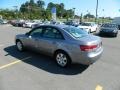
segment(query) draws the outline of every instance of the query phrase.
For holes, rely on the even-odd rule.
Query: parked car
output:
[[[31,28],[35,28],[40,26],[45,24],[41,22],[42,23],[36,23],[31,26]]]
[[[43,21],[43,24],[46,25],[47,23],[47,25],[51,23],[50,21]]]
[[[67,25],[74,26],[76,27],[80,24],[74,21],[71,20],[64,23]]]
[[[51,19],[50,24],[56,25],[63,24],[61,25],[65,24],[59,21],[56,21],[52,20]]]
[[[118,31],[118,25],[114,24],[107,23],[109,24],[104,24],[100,27],[100,31],[99,34],[102,35],[108,35],[112,36],[117,37]]]
[[[118,26],[119,31],[120,29],[120,17],[115,17],[112,21],[113,24],[117,24]]]
[[[14,23],[15,25],[16,20],[9,20],[8,23],[14,26]]]
[[[0,19],[0,24],[7,24],[7,20]]]
[[[91,35],[82,30],[77,28],[73,26],[61,25],[42,25],[42,26],[32,29],[31,31],[25,34],[17,35],[15,39],[16,46],[19,51],[24,51],[26,48],[35,51],[46,54],[47,55],[54,57],[55,60],[59,66],[64,67],[65,67],[71,64],[72,63],[79,63],[87,65],[89,65],[93,63],[100,58],[101,55],[103,51],[101,38],[97,36]]]
[[[23,20],[13,20],[9,21],[10,24],[17,27],[23,27],[23,24],[26,22]]]
[[[36,22],[32,21],[28,21],[24,23],[23,26],[23,27],[28,28],[32,28],[33,25],[38,24]]]
[[[98,25],[93,22],[84,22],[86,23],[82,23],[77,27],[84,30],[85,30],[89,33],[96,32],[98,28]]]

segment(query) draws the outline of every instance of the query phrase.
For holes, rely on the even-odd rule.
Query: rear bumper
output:
[[[103,51],[103,48],[101,48],[98,52],[94,53],[95,52],[91,53],[82,53],[82,55],[76,55],[72,58],[73,62],[74,63],[78,63],[86,65],[90,65],[97,61],[101,56]]]
[[[94,54],[88,54],[87,58],[86,59],[88,62],[84,64],[88,64],[88,65],[92,64],[98,60],[101,56],[103,51],[103,47],[98,53]]]

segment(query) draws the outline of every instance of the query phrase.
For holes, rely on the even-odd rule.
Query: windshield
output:
[[[65,30],[69,33],[74,37],[76,38],[80,38],[89,34],[85,31],[80,29],[79,29],[75,27],[67,27],[63,29]]]
[[[102,27],[109,28],[117,28],[117,25],[115,24],[103,24]]]
[[[83,23],[80,25],[85,26],[91,26],[91,24],[89,23]]]

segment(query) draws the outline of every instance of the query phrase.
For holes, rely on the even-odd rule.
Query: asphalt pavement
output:
[[[111,37],[101,37],[103,42],[104,51],[102,56],[97,62],[92,65],[88,66],[78,64],[74,64],[67,68],[61,68],[57,66],[53,59],[47,56],[39,54],[34,52],[28,51],[22,52],[22,53],[17,51],[15,45],[14,41],[15,35],[28,32],[30,30],[29,28],[15,27],[14,27],[10,25],[0,25],[0,90],[120,90],[120,30],[117,38]]]

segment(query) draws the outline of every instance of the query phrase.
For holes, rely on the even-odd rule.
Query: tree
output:
[[[50,2],[47,7],[47,10],[51,11],[52,8],[55,7],[55,4],[51,2]]]
[[[65,6],[64,3],[60,3],[60,10],[62,13],[63,15],[64,9],[65,11],[64,6]]]
[[[41,0],[38,0],[37,2],[37,6],[41,8],[44,8],[45,2]]]
[[[66,18],[67,20],[71,18],[73,18],[74,13],[72,9],[68,9],[70,10],[64,10],[63,14],[63,18]]]
[[[84,16],[85,19],[90,18],[95,18],[95,16],[89,13],[85,15]]]
[[[29,5],[32,6],[35,4],[34,1],[35,0],[30,0]]]
[[[0,15],[2,15],[3,19],[9,19],[7,20],[11,19],[15,19],[16,18],[15,13],[15,11],[7,9],[1,9],[0,11]]]
[[[41,19],[42,17],[42,12],[43,14],[42,10],[43,12],[43,8],[39,6],[38,8],[38,3],[35,3],[34,0],[31,0],[28,2],[28,1],[24,3],[26,4],[22,4],[20,8],[20,13],[21,11],[22,15],[24,15],[26,19],[37,19],[37,18]],[[43,0],[39,0],[39,2],[41,1]],[[43,7],[43,2],[42,5]],[[38,2],[38,1],[37,0],[37,2]],[[40,3],[40,5],[41,5],[41,4]]]
[[[65,7],[64,3],[56,4],[51,2],[49,3],[48,4],[46,9],[44,8],[45,4],[44,0],[37,0],[35,3],[35,0],[29,0],[25,2],[26,3],[21,4],[20,9],[16,12],[15,10],[3,9],[5,10],[1,9],[0,10],[0,15],[4,16],[3,17],[3,18],[10,19],[15,19],[19,18],[26,19],[45,19],[43,20],[47,19],[50,20],[52,15],[51,13],[51,9],[54,7],[56,7],[57,12],[56,10],[57,19],[58,18],[65,18],[69,19],[67,18],[72,18],[74,14],[73,10],[72,9],[66,10]]]
[[[57,4],[53,4],[55,3],[50,2],[47,7],[47,10],[52,11],[50,10],[54,7],[56,7],[57,12],[56,13],[57,17],[59,18],[63,17],[64,12],[65,14],[64,4],[63,3]]]

